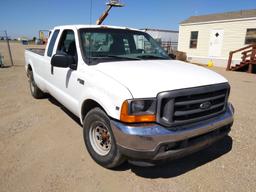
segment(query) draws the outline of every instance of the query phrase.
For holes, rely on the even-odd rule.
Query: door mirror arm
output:
[[[77,68],[77,61],[76,63],[74,58],[73,57],[74,62],[71,63],[73,64],[70,64],[69,68],[73,70],[76,70]]]

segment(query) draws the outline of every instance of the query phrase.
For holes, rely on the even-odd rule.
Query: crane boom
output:
[[[107,2],[107,7],[106,9],[96,22],[97,25],[101,25],[106,18],[109,14],[109,10],[110,11],[112,7],[122,7],[125,5],[118,3],[120,2],[116,1],[113,0],[111,1],[108,3]]]

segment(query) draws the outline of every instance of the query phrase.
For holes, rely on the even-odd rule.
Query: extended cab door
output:
[[[63,30],[60,35],[59,41],[56,49],[56,53],[63,53],[73,57],[74,59],[74,63],[71,68],[69,66],[68,68],[56,67],[51,66],[50,79],[51,85],[50,90],[51,88],[51,94],[66,107],[75,114],[79,116],[79,111],[76,110],[78,110],[80,93],[79,89],[81,89],[83,85],[80,84],[78,80],[79,75],[78,74],[77,68],[78,64],[78,59],[77,50],[78,42],[77,42],[74,30],[70,29],[66,29],[68,30]]]

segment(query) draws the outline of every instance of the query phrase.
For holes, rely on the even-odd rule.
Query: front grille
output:
[[[228,83],[199,87],[177,90],[173,91],[163,92],[158,95],[157,119],[158,123],[162,124],[162,125],[170,127],[170,126],[183,125],[187,123],[195,122],[210,118],[221,113],[225,111],[230,87]]]

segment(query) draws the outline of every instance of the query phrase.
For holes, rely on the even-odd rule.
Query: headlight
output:
[[[149,100],[131,100],[127,102],[130,103],[130,108],[129,113],[133,115],[140,115],[151,114],[155,114],[156,106],[156,100],[151,100],[147,99]]]
[[[154,122],[156,119],[155,115],[156,111],[156,99],[136,99],[132,100],[126,100],[122,105],[120,119],[121,121],[130,123],[143,122]]]

